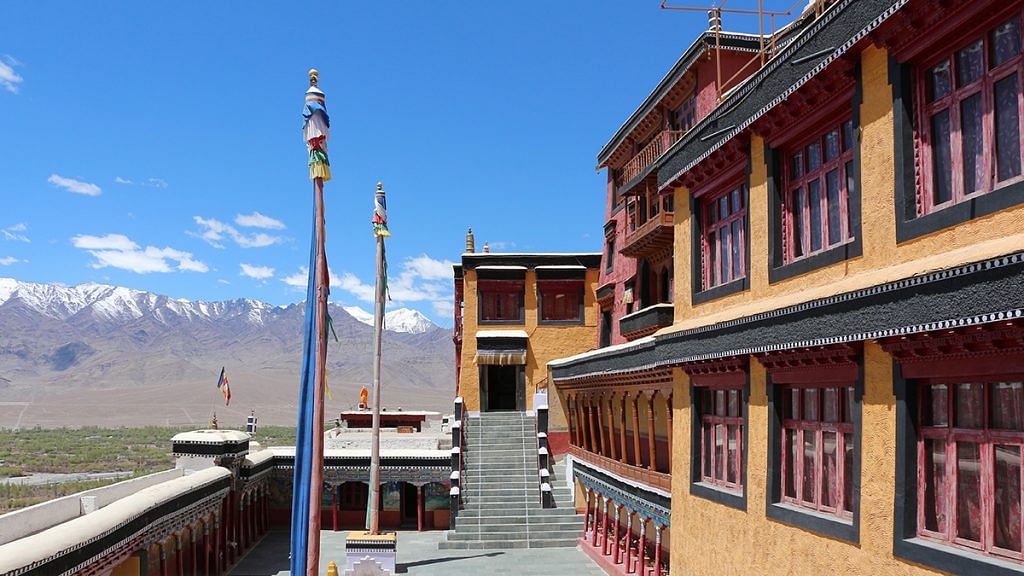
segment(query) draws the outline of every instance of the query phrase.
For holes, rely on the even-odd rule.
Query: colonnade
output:
[[[585,542],[588,546],[623,574],[637,574],[643,576],[662,576],[668,574],[668,557],[663,554],[662,539],[665,526],[654,519],[633,510],[594,489],[586,489]]]
[[[610,390],[572,392],[568,394],[571,444],[581,449],[632,466],[662,473],[670,473],[672,458],[672,394],[653,389],[636,391]],[[667,451],[663,452],[660,461],[657,446],[657,433],[659,429],[666,430]],[[646,431],[640,430],[640,411],[646,412]],[[646,432],[646,445],[641,445],[641,435]],[[631,432],[631,443],[627,441],[627,431]],[[661,404],[662,410],[656,410],[656,404]]]

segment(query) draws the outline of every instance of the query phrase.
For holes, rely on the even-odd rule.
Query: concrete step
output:
[[[560,547],[576,547],[579,538],[561,538],[556,540],[535,539],[525,540],[506,540],[501,542],[489,541],[461,542],[463,541],[442,541],[438,543],[438,549],[459,550],[475,550],[508,549],[543,548]]]
[[[508,540],[515,540],[526,539],[535,540],[566,539],[577,538],[582,535],[582,523],[579,530],[567,530],[535,531],[531,530],[528,532],[524,530],[516,533],[488,532],[468,533],[464,533],[459,530],[454,532],[448,531],[446,540],[447,542],[467,541],[492,542],[502,542]]]

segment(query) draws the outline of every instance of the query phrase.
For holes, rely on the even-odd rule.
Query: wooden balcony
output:
[[[674,234],[674,212],[662,211],[640,225],[634,230],[627,231],[624,246],[619,250],[622,255],[635,258],[652,254],[664,248],[671,248]]]
[[[588,451],[573,445],[569,445],[569,452],[576,458],[621,477],[635,481],[671,493],[671,475],[647,469],[626,464]]]
[[[660,133],[645,146],[621,169],[620,181],[622,185],[619,191],[623,193],[640,181],[646,176],[650,167],[676,142],[684,135],[686,131],[665,130]]]
[[[619,321],[620,325],[620,332],[628,341],[652,334],[661,328],[669,326],[674,322],[674,305],[670,303],[662,303],[650,306],[622,317]]]

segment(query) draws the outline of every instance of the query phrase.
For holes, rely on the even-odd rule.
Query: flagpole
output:
[[[382,188],[382,184],[378,182],[375,197],[373,223],[376,240],[376,282],[374,316],[374,354],[372,392],[372,424],[370,474],[369,531],[371,535],[379,535],[380,479],[380,413],[382,338],[386,292],[386,265],[384,251],[384,238],[390,235],[387,227],[385,207],[385,193]]]
[[[317,268],[316,275],[317,297],[315,314],[317,330],[312,438],[312,466],[310,480],[310,510],[309,541],[307,569],[308,576],[319,576],[320,541],[319,536],[320,527],[323,474],[324,412],[325,381],[327,352],[327,307],[329,291],[329,279],[325,247],[325,216],[323,190],[323,179],[318,177],[314,182],[317,255]]]

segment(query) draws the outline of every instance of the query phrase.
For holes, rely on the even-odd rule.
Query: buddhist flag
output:
[[[230,385],[227,377],[226,372],[224,367],[223,367],[217,384],[217,388],[221,391],[225,399],[225,406],[229,405],[231,397]]]

